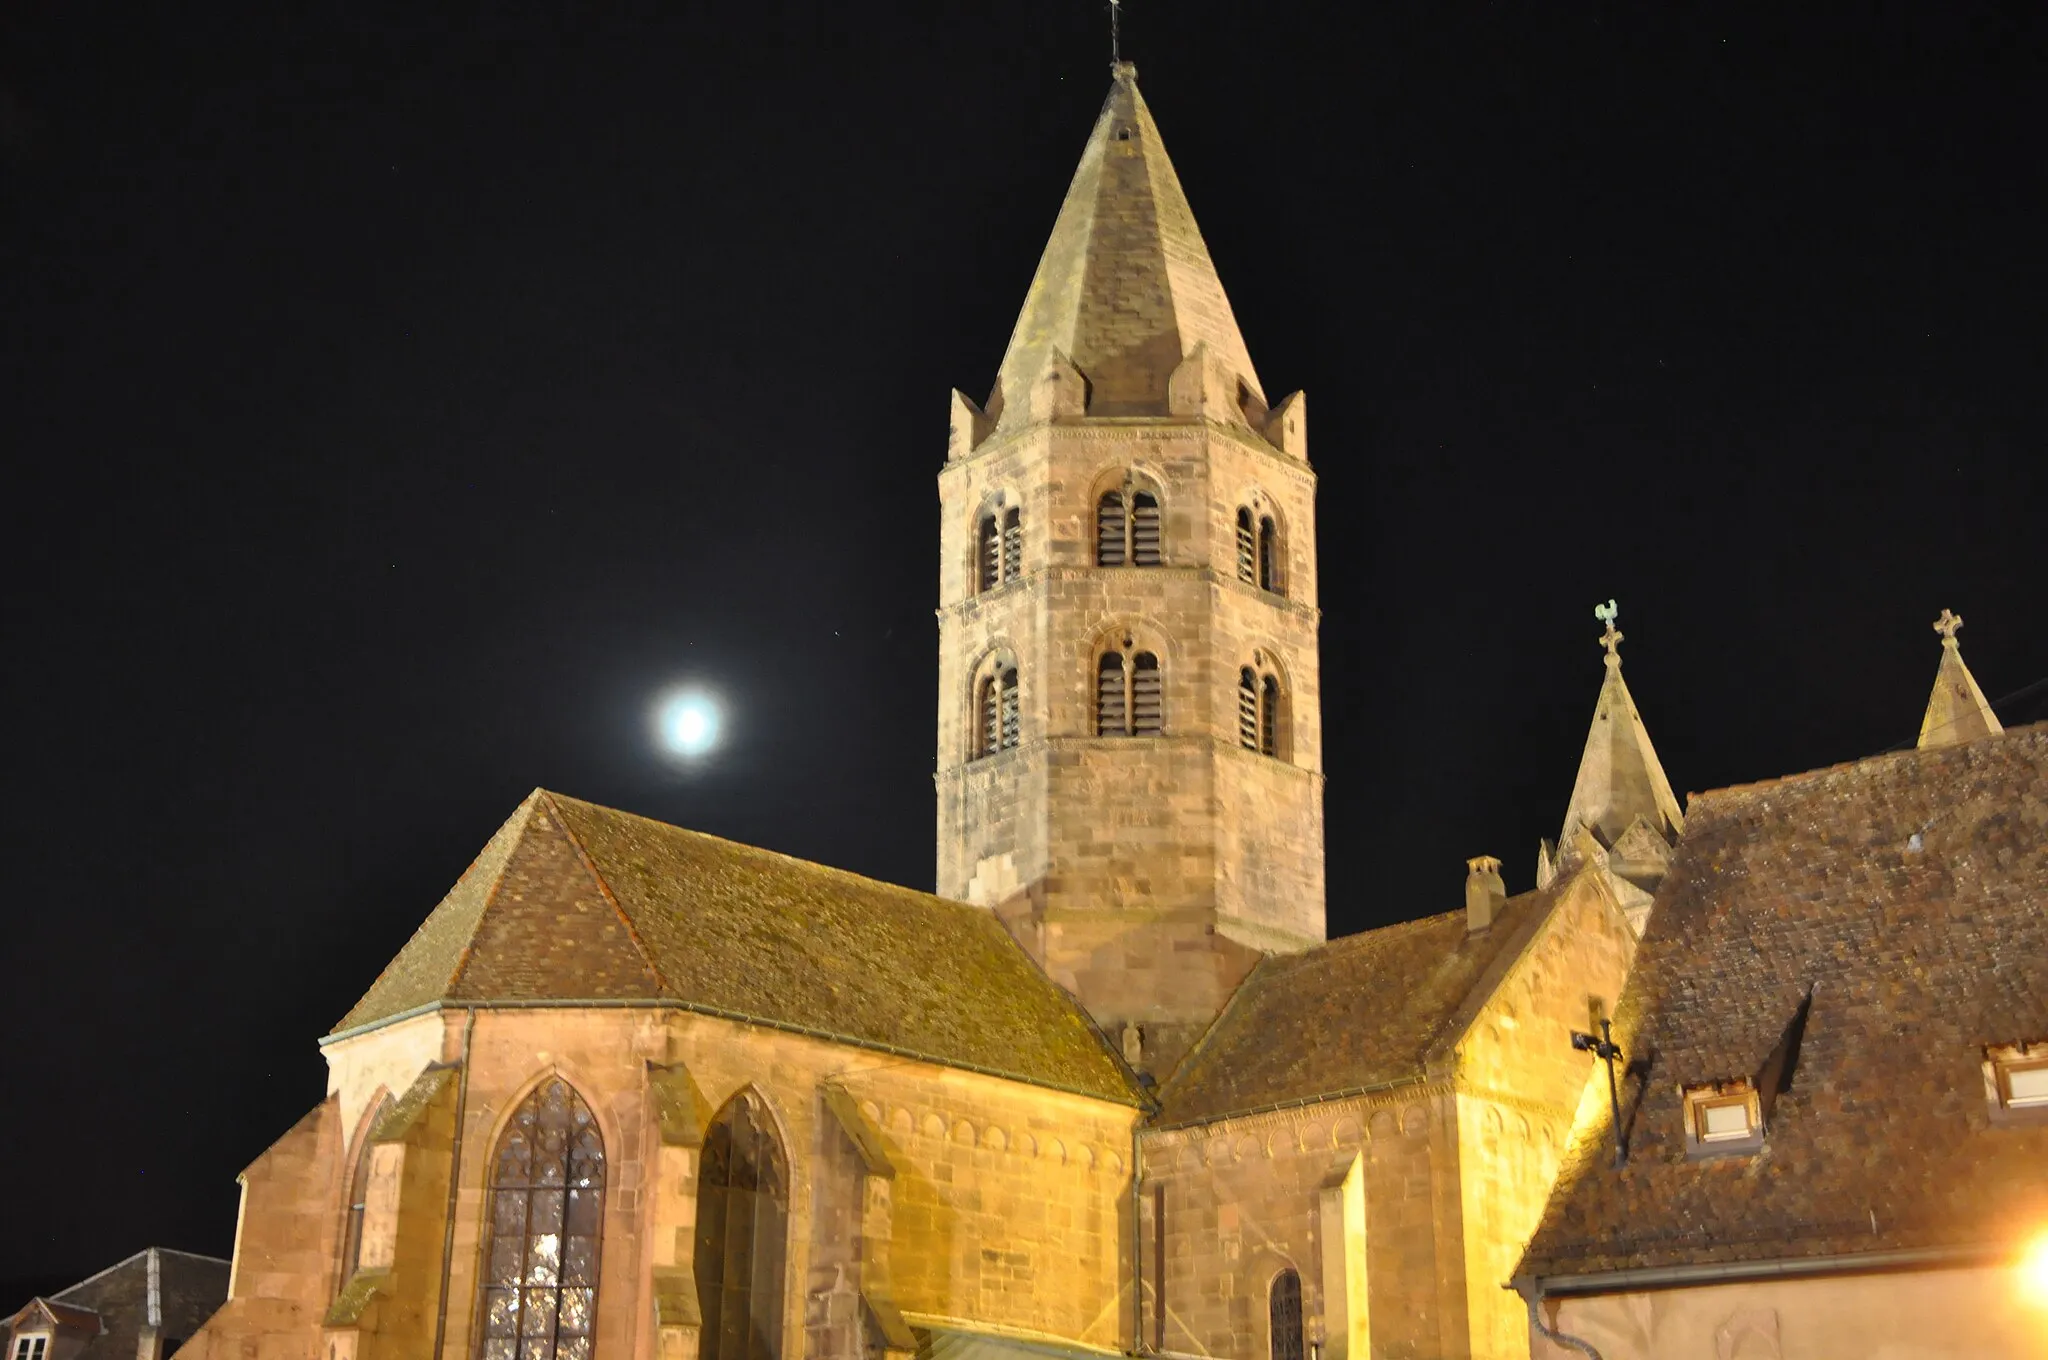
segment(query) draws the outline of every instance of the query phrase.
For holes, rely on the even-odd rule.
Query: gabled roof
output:
[[[1138,1098],[1097,1029],[985,910],[536,789],[492,838],[470,868],[334,1031],[339,1036],[433,1006],[548,1001],[666,1004],[803,1032],[1129,1103]]]
[[[1617,1041],[1648,1072],[1635,1087],[1627,1167],[1611,1170],[1608,1119],[1581,1128],[1520,1273],[1540,1280],[1650,1269],[2010,1243],[2048,1220],[2048,1123],[1994,1125],[1981,1071],[1987,1045],[2048,1038],[2048,724],[1970,743],[1880,756],[1841,767],[1694,798],[1687,829],[1617,1010]],[[1747,1156],[1687,1161],[1680,1087],[1761,1075],[1810,987],[1813,994],[1788,1084],[1773,1083],[1762,1151]]]
[[[1172,1126],[1426,1079],[1430,1065],[1470,1022],[1475,996],[1491,987],[1501,965],[1512,958],[1577,877],[1566,877],[1547,888],[1510,898],[1500,908],[1490,929],[1471,935],[1463,910],[1343,937],[1298,953],[1268,956],[1254,968],[1160,1094],[1159,1126]]]
[[[1024,395],[1060,355],[1073,363],[1089,381],[1089,415],[1164,415],[1171,372],[1200,345],[1264,402],[1264,396],[1230,306],[1152,116],[1137,86],[1135,67],[1118,65],[1113,85],[1086,145],[1003,359],[991,405],[1011,414],[1025,409]]]
[[[95,1337],[101,1332],[103,1324],[99,1314],[90,1308],[58,1302],[51,1298],[37,1297],[31,1299],[13,1314],[0,1322],[15,1331],[33,1330],[44,1327]]]

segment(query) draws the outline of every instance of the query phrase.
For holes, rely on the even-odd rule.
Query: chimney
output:
[[[1468,875],[1466,886],[1467,934],[1475,934],[1488,930],[1506,897],[1504,882],[1500,873],[1500,860],[1489,855],[1468,859]]]

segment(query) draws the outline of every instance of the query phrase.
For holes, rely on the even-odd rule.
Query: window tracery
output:
[[[1285,693],[1277,674],[1265,667],[1264,654],[1254,654],[1253,664],[1240,667],[1238,690],[1238,735],[1241,748],[1274,758],[1287,758],[1288,733],[1285,721]]]
[[[1153,651],[1137,649],[1134,639],[1126,636],[1121,649],[1101,652],[1097,667],[1097,735],[1102,737],[1157,736],[1163,734],[1164,716],[1163,679],[1157,655]]]
[[[706,1133],[699,1179],[695,1266],[702,1325],[699,1355],[705,1360],[777,1360],[781,1355],[787,1243],[789,1167],[765,1106],[756,1093],[746,1090],[727,1103]]]
[[[1017,665],[1006,658],[998,658],[989,664],[975,686],[974,713],[973,758],[978,759],[1016,748],[1022,732]]]
[[[594,1327],[606,1161],[600,1132],[587,1104],[564,1080],[554,1076],[537,1087],[521,1104],[501,1137],[492,1168],[484,1251],[483,1319],[477,1353],[481,1360],[590,1360]]]
[[[1098,566],[1158,566],[1164,562],[1160,505],[1157,492],[1134,476],[1125,478],[1124,483],[1103,493],[1097,501],[1096,539],[1096,561]]]
[[[977,592],[988,592],[1017,579],[1022,575],[1021,510],[1017,507],[1002,507],[999,499],[996,505],[981,512],[976,521],[975,538],[975,567]]]

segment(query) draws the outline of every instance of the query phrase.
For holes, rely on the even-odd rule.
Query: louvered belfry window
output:
[[[1253,518],[1249,509],[1241,508],[1237,511],[1236,528],[1237,570],[1240,581],[1250,584],[1257,583],[1259,572],[1258,552],[1259,546],[1253,523]]]
[[[1257,557],[1258,566],[1257,583],[1261,590],[1278,593],[1282,592],[1284,583],[1278,558],[1279,546],[1275,522],[1269,515],[1260,519],[1258,530]]]
[[[1241,746],[1248,750],[1259,750],[1260,727],[1258,677],[1251,667],[1245,667],[1240,671],[1239,702],[1239,734]]]
[[[492,1170],[484,1262],[483,1321],[476,1353],[481,1360],[588,1360],[592,1353],[606,1161],[600,1133],[588,1105],[559,1077],[544,1082],[520,1105],[501,1140]]]
[[[1150,651],[1125,652],[1103,652],[1098,662],[1097,729],[1098,736],[1157,736],[1163,734],[1164,718],[1163,679],[1157,656]]]
[[[1021,515],[1019,508],[1010,508],[1004,513],[1001,529],[1001,578],[1004,583],[1018,579],[1022,573],[1022,548]]]
[[[1275,1277],[1271,1290],[1269,1306],[1270,1360],[1305,1360],[1301,1281],[1298,1272],[1288,1268]]]
[[[1000,582],[1000,546],[997,521],[992,513],[985,512],[977,519],[975,560],[976,564],[976,589],[983,592],[994,589]]]
[[[787,1160],[764,1106],[750,1090],[731,1100],[706,1132],[699,1173],[694,1269],[702,1321],[698,1353],[702,1360],[777,1360],[781,1357],[790,1189]]]
[[[1002,665],[981,679],[976,688],[975,737],[975,758],[981,758],[1018,746],[1021,728],[1017,668],[1012,665]]]
[[[1158,566],[1163,564],[1162,522],[1159,501],[1153,493],[1128,484],[1122,488],[1104,493],[1098,501],[1096,561],[1099,566]]]
[[[1266,756],[1278,756],[1278,738],[1280,694],[1278,681],[1273,675],[1263,677],[1260,708],[1260,737],[1259,750]]]
[[[1241,748],[1275,758],[1281,755],[1284,732],[1282,711],[1283,699],[1280,683],[1274,674],[1260,672],[1251,666],[1241,667],[1238,691],[1238,734]]]

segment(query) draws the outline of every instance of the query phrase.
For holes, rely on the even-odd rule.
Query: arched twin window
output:
[[[1245,749],[1276,758],[1285,756],[1284,696],[1278,677],[1271,672],[1246,666],[1241,669],[1238,692],[1240,745]]]
[[[1021,516],[1018,507],[984,510],[977,520],[975,553],[977,590],[986,593],[1021,576],[1022,553]]]
[[[978,679],[975,694],[974,758],[978,759],[1015,748],[1019,743],[1021,727],[1017,668],[1014,663],[999,660]]]
[[[485,1226],[483,1313],[477,1352],[478,1360],[590,1360],[594,1327],[606,1162],[601,1135],[589,1107],[568,1084],[556,1076],[542,1083],[521,1103],[501,1139],[491,1171],[488,1221]]]
[[[1237,511],[1236,524],[1237,571],[1240,580],[1265,591],[1284,594],[1284,576],[1279,535],[1274,518],[1269,514],[1255,514],[1250,507],[1242,507]]]
[[[1305,1360],[1301,1279],[1298,1272],[1290,1267],[1280,1272],[1274,1279],[1269,1296],[1269,1327],[1271,1360]]]
[[[1157,566],[1163,563],[1160,503],[1156,493],[1133,479],[1102,494],[1097,503],[1096,563],[1100,566]]]
[[[1102,737],[1157,736],[1163,732],[1163,685],[1158,659],[1151,651],[1133,650],[1131,640],[1127,639],[1123,650],[1103,652],[1099,657],[1097,675],[1097,735]]]
[[[699,1179],[694,1265],[702,1323],[698,1354],[702,1360],[778,1360],[783,1352],[783,1318],[790,1181],[787,1161],[765,1105],[754,1092],[744,1091],[727,1104],[707,1130]]]

